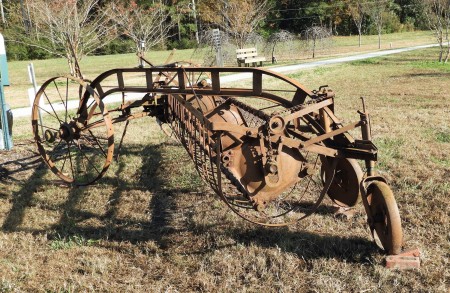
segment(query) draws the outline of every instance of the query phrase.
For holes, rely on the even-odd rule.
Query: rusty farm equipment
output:
[[[334,93],[326,85],[313,92],[295,80],[268,70],[253,68],[231,68],[197,67],[186,64],[173,63],[168,65],[108,70],[89,83],[69,76],[53,78],[44,83],[36,96],[32,113],[32,126],[38,150],[51,171],[65,181],[75,185],[89,185],[103,176],[112,162],[115,149],[113,124],[126,122],[124,135],[130,120],[148,116],[155,117],[165,132],[180,141],[192,159],[199,174],[232,211],[246,220],[266,226],[282,226],[297,222],[314,213],[326,194],[339,206],[351,207],[362,201],[368,217],[368,224],[379,245],[389,254],[399,254],[402,244],[402,229],[396,201],[385,179],[375,174],[374,163],[377,159],[377,149],[371,141],[370,120],[364,106],[355,122],[345,125],[334,115]],[[359,128],[361,132],[361,139],[356,139],[348,132]],[[366,171],[364,173],[357,160],[364,161]],[[70,110],[70,103],[76,103],[76,110]],[[105,101],[116,98],[108,103],[108,110]],[[118,149],[124,140],[122,135]]]

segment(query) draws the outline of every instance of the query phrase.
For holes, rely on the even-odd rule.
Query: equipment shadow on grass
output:
[[[7,162],[0,166],[0,170],[2,170],[3,175],[1,179],[6,183],[16,184],[20,181],[12,175],[22,176],[23,172],[27,172],[33,170],[31,176],[24,183],[20,184],[21,188],[17,192],[13,192],[12,197],[12,206],[4,221],[3,220],[2,230],[9,232],[16,231],[18,227],[22,224],[25,214],[25,210],[31,203],[33,195],[38,186],[42,183],[43,179],[42,178],[48,171],[45,165],[41,160],[37,159],[35,155]],[[9,197],[6,194],[1,197]]]
[[[38,154],[27,154],[27,156],[19,158],[14,160],[10,160],[0,163],[0,180],[5,181],[19,182],[19,179],[16,178],[16,176],[21,176],[25,171],[25,173],[30,170],[38,168],[41,169],[45,166],[41,158]]]
[[[224,223],[215,222],[213,217],[207,227],[201,227],[184,222],[177,223],[174,218],[181,201],[189,204],[191,199],[186,201],[181,197],[195,196],[189,193],[198,191],[197,186],[175,186],[170,180],[181,170],[173,170],[177,165],[172,166],[167,157],[171,158],[174,153],[165,153],[171,144],[148,145],[143,148],[139,145],[124,146],[121,156],[142,156],[142,165],[135,173],[139,178],[126,182],[121,175],[125,170],[127,165],[123,159],[115,163],[115,172],[110,172],[97,183],[101,189],[111,191],[106,200],[107,204],[106,210],[95,212],[81,208],[89,195],[89,187],[70,187],[65,201],[57,207],[61,216],[58,222],[48,229],[34,228],[22,228],[26,209],[33,205],[34,192],[50,182],[42,178],[49,172],[43,163],[38,163],[28,181],[21,183],[21,189],[13,194],[12,206],[1,228],[6,232],[25,231],[35,233],[46,233],[50,241],[76,237],[89,240],[102,240],[102,246],[113,247],[113,242],[125,241],[132,244],[140,244],[147,241],[154,241],[159,249],[171,249],[179,234],[185,232],[184,237],[194,237],[201,238],[210,233],[222,234],[237,243],[245,245],[254,245],[267,248],[277,247],[286,252],[293,253],[304,259],[327,258],[335,258],[353,262],[370,262],[370,256],[376,249],[368,239],[357,237],[341,237],[337,235],[323,235],[302,231],[290,231],[285,228],[266,228],[257,226],[225,229],[220,228]],[[133,219],[129,213],[121,214],[121,202],[129,190],[150,192],[151,197],[147,207],[148,212],[144,219]],[[225,245],[214,245],[207,247],[185,247],[184,254],[203,254],[235,245],[235,243]],[[332,208],[322,205],[317,212],[324,215],[332,213]],[[174,152],[184,150],[180,148]]]
[[[110,239],[134,242],[143,241],[160,237],[152,230],[163,230],[167,223],[164,217],[164,213],[171,205],[172,196],[168,196],[167,191],[161,197],[159,188],[165,184],[158,176],[152,176],[151,182],[146,185],[138,181],[139,188],[147,190],[154,194],[149,208],[156,211],[148,222],[139,221],[128,219],[124,220],[117,218],[118,204],[126,191],[131,188],[136,189],[134,185],[130,186],[130,182],[123,182],[119,176],[125,168],[126,164],[122,161],[114,162],[117,170],[113,173],[109,172],[102,178],[91,186],[83,187],[72,186],[63,184],[61,180],[55,179],[54,183],[44,178],[50,171],[39,157],[33,156],[26,160],[29,164],[24,164],[25,160],[11,161],[1,165],[2,180],[6,179],[18,185],[19,189],[11,194],[1,194],[4,198],[11,197],[12,204],[3,222],[1,229],[6,232],[15,232],[22,231],[34,233],[46,233],[50,239],[74,236],[80,236],[87,239]],[[57,223],[48,228],[44,229],[37,224],[31,227],[24,220],[27,209],[33,206],[37,190],[45,190],[50,185],[54,185],[56,181],[64,188],[69,188],[65,201],[52,209],[58,209],[61,216]],[[141,156],[147,153],[149,158],[143,161],[142,169],[150,168],[152,172],[160,167],[161,154],[158,146],[150,146],[143,149],[140,145],[132,146],[122,148],[122,155],[135,156]],[[89,189],[94,188],[100,189],[110,191],[106,211],[93,212],[82,208],[83,201],[89,196]],[[82,223],[88,220],[94,220],[101,225],[93,227]],[[10,175],[23,176],[28,179],[19,182]],[[166,206],[162,205],[162,198],[167,202]],[[148,229],[143,227],[155,227],[155,229]],[[50,209],[50,207],[42,207],[42,209]]]
[[[157,174],[162,164],[161,159],[163,155],[161,151],[162,145],[152,145],[145,147],[131,145],[122,147],[121,158],[118,162],[114,162],[116,170],[113,174],[109,171],[105,177],[100,179],[98,184],[104,185],[106,190],[112,190],[108,196],[106,212],[97,213],[82,211],[78,207],[85,196],[85,188],[72,188],[64,207],[63,217],[53,228],[56,235],[61,236],[80,235],[88,239],[120,241],[126,241],[134,244],[151,240],[163,247],[165,242],[162,238],[175,232],[170,223],[170,217],[175,205],[174,201],[177,193],[182,191],[165,188],[168,174]],[[148,220],[126,218],[119,214],[124,209],[120,206],[130,190],[137,192],[144,191],[151,194],[148,210]],[[121,179],[121,175],[125,170],[127,165],[122,158],[129,156],[141,156],[143,164],[135,173],[141,177],[134,182]],[[81,223],[90,220],[96,222],[100,225],[91,226]],[[132,204],[141,204],[137,202]]]
[[[323,258],[344,260],[353,263],[371,263],[373,254],[380,251],[373,242],[366,238],[354,236],[348,237],[344,237],[337,235],[326,235],[304,231],[292,231],[285,228],[272,228],[256,227],[253,229],[241,230],[237,229],[228,232],[237,242],[248,246],[253,245],[266,248],[278,248],[284,252],[296,254],[298,257],[306,260]]]

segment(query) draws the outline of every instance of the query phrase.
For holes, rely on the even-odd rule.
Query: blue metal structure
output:
[[[1,121],[0,128],[0,149],[4,149],[8,150],[12,149],[13,145],[12,138],[12,133],[11,128],[9,124],[12,123],[12,116],[9,107],[6,103],[3,87],[5,86],[9,86],[9,77],[8,72],[6,52],[3,35],[0,33],[0,115]],[[7,116],[9,111],[9,117]]]

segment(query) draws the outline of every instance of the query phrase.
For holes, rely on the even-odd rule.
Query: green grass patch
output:
[[[392,47],[395,48],[400,44],[409,40],[414,39],[419,39],[430,43],[434,41],[432,33],[429,31],[415,31],[413,32],[406,32],[387,34],[382,34],[382,44],[383,46],[392,44]],[[335,46],[358,46],[358,35],[354,35],[352,36],[345,36],[333,37],[333,41]],[[378,35],[362,35],[362,44],[363,46],[371,44],[378,45]]]
[[[90,246],[91,246],[98,242],[98,240],[88,239],[82,236],[78,235],[63,237],[58,234],[55,238],[55,239],[51,241],[49,245],[52,250],[57,250],[70,249],[75,247]]]
[[[391,104],[395,104],[399,103],[403,101],[403,99],[395,96],[385,95],[387,96],[381,96],[379,97],[380,101],[387,102],[385,103]]]
[[[377,65],[382,64],[382,62],[384,58],[368,58],[370,59],[366,59],[354,61],[350,62],[351,65],[355,66],[372,65]]]
[[[395,161],[403,159],[401,148],[405,145],[405,139],[400,139],[387,137],[380,139],[375,139],[374,143],[380,151],[378,164],[381,169],[389,169],[390,167],[391,161]]]
[[[5,293],[12,292],[16,292],[18,291],[17,288],[14,283],[11,282],[7,280],[2,279],[4,280],[0,280],[0,292]]]
[[[298,80],[302,78],[303,76],[304,78],[305,72],[300,71],[302,72],[291,73],[293,74],[288,74],[288,75],[290,78]]]
[[[436,139],[438,142],[445,143],[450,143],[450,132],[438,132],[436,135]]]
[[[319,67],[315,69],[314,70],[314,74],[318,75],[322,75],[328,71],[329,69],[328,67],[324,66],[320,67]]]
[[[431,70],[435,70],[446,73],[450,72],[450,63],[444,63],[436,61],[426,60],[422,61],[413,61],[409,64],[413,67],[417,69]]]
[[[433,156],[431,156],[431,160],[432,162],[437,164],[440,165],[445,168],[449,168],[450,166],[450,159],[446,158],[440,158]]]

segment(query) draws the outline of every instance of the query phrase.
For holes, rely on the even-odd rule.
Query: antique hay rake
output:
[[[248,221],[269,226],[282,226],[304,219],[315,211],[326,194],[340,206],[351,207],[362,201],[368,217],[368,224],[379,245],[390,254],[399,254],[402,244],[402,227],[396,201],[385,179],[374,174],[374,163],[377,159],[377,150],[371,141],[370,120],[364,105],[357,121],[344,126],[334,114],[334,94],[326,85],[312,92],[293,79],[264,69],[196,67],[185,64],[174,63],[168,65],[145,68],[115,69],[105,72],[89,83],[69,76],[52,78],[43,84],[35,99],[32,114],[32,123],[35,140],[41,156],[52,172],[68,183],[79,185],[91,184],[102,177],[113,160],[114,146],[114,123],[126,122],[118,148],[120,148],[130,120],[147,116],[155,117],[165,132],[180,141],[193,161],[199,174],[232,211]],[[357,128],[361,129],[361,139],[355,139],[348,132]],[[224,83],[230,74],[243,80]],[[356,160],[363,160],[367,172],[363,172]],[[76,97],[77,110],[70,110],[70,105]],[[104,102],[109,100],[110,105],[108,110]],[[135,99],[126,100],[131,94]]]

